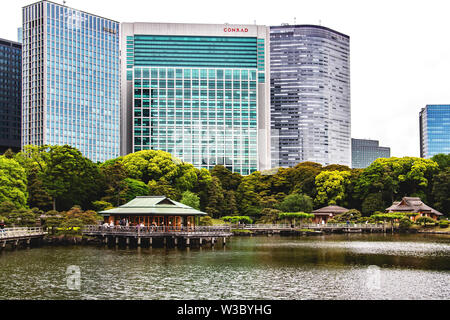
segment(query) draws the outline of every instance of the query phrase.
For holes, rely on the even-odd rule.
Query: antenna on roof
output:
[[[254,20],[254,25],[256,25],[256,20]]]
[[[319,18],[319,26],[321,26],[321,20]]]
[[[294,25],[296,25],[296,17],[294,17]]]

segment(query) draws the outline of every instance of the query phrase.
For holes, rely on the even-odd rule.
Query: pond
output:
[[[450,299],[450,235],[414,235],[351,234],[307,237],[232,237],[225,248],[221,246],[185,249],[145,248],[125,248],[93,246],[42,247],[29,249],[7,250],[0,253],[0,299],[170,299],[357,299]],[[66,274],[69,266],[76,274]],[[73,281],[74,276],[79,277],[80,281]]]

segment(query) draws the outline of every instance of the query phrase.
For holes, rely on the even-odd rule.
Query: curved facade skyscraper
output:
[[[350,38],[346,35],[322,26],[306,25],[283,25],[270,28],[271,113],[272,147],[272,167],[291,167],[302,161],[314,161],[324,165],[333,164],[351,165],[351,121],[350,98],[350,54],[349,50]]]

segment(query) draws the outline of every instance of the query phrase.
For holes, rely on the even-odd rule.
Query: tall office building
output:
[[[372,162],[379,158],[390,158],[390,147],[383,147],[379,146],[379,141],[375,140],[357,139],[351,138],[352,146],[352,168],[365,168],[369,166]]]
[[[47,1],[40,1],[23,8],[23,61],[22,128],[22,146],[30,144],[37,145],[61,145],[68,144],[79,149],[87,157],[94,161],[102,161],[119,156],[120,97],[119,23],[108,19]]]
[[[450,105],[426,105],[426,107],[421,109],[419,116],[420,134],[420,156],[423,158],[430,158],[439,153],[450,154]]]
[[[270,91],[267,83],[269,76],[269,30],[266,26],[247,25],[185,24],[165,23],[121,23],[121,49],[126,59],[122,59],[122,120],[122,154],[149,149],[163,150],[197,167],[210,169],[216,165],[223,165],[235,172],[246,174],[270,167],[270,116],[269,103]]]
[[[272,166],[291,167],[302,161],[313,161],[325,165],[334,164],[351,165],[351,122],[350,99],[350,67],[349,36],[321,26],[307,25],[284,25],[270,27],[270,67],[272,150]]]
[[[20,150],[21,112],[21,44],[16,42],[0,39],[0,154],[10,148],[16,152]]]

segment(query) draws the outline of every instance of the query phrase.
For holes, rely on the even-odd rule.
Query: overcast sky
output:
[[[296,24],[320,24],[350,36],[352,133],[352,137],[379,140],[381,145],[391,147],[391,156],[419,156],[419,110],[427,104],[450,104],[450,20],[449,16],[450,2],[446,0],[379,0],[375,1],[359,0],[274,0],[270,1],[240,0],[107,0],[66,0],[68,6],[122,22],[165,22],[249,24],[278,25],[282,23]],[[37,1],[29,0],[2,0],[0,6],[0,37],[17,41],[17,29],[21,24],[21,7]],[[53,1],[62,4],[62,0]]]

